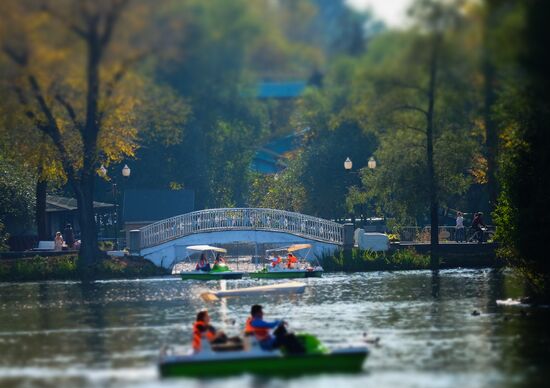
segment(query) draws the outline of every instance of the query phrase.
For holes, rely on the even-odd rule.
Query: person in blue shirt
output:
[[[253,305],[251,309],[251,313],[246,322],[245,327],[245,335],[254,335],[259,342],[262,349],[267,350],[272,350],[284,346],[289,353],[303,353],[305,350],[303,346],[292,333],[287,333],[284,321],[280,320],[270,322],[263,320],[263,310],[261,305]],[[273,336],[270,332],[271,329],[276,329]]]

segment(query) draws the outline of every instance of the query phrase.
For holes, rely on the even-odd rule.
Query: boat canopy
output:
[[[211,251],[223,253],[227,253],[227,250],[223,248],[206,245],[192,245],[194,246],[190,246],[186,247],[187,250],[200,251]]]
[[[287,247],[283,247],[266,250],[266,253],[273,252],[282,251],[293,252],[304,249],[309,249],[313,246],[310,244],[294,244],[292,245]]]
[[[305,249],[311,248],[311,244],[294,244],[287,248],[288,252],[292,252],[300,250]]]

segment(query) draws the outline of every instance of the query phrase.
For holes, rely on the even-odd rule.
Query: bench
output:
[[[55,241],[39,241],[38,246],[39,247],[32,249],[35,251],[51,251],[55,250]]]

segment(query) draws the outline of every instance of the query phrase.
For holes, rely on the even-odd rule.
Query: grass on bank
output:
[[[395,270],[410,270],[429,269],[430,265],[430,260],[429,256],[420,254],[413,249],[406,249],[387,252],[376,252],[354,248],[350,252],[338,251],[335,255],[323,257],[322,262],[324,270],[328,272],[337,271],[355,272],[370,271]]]
[[[52,280],[77,280],[83,277],[78,268],[78,257],[75,255],[62,255],[64,256],[47,257],[35,256],[34,258],[22,259],[4,260],[0,261],[0,281],[29,281]],[[93,268],[94,278],[103,279],[130,278],[146,277],[162,275],[166,275],[166,270],[157,267],[149,261],[144,259],[123,257],[119,258],[109,258],[103,259]]]

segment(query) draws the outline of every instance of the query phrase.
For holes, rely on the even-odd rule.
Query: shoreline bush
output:
[[[418,253],[413,249],[406,249],[387,252],[376,252],[355,248],[349,253],[341,251],[331,256],[326,256],[322,258],[322,265],[325,271],[329,272],[340,271],[350,272],[367,271],[398,270],[411,270],[428,269],[430,266],[430,260],[428,255],[423,255]]]
[[[64,280],[79,280],[84,278],[78,267],[78,257],[75,255],[67,255],[51,257],[42,257],[38,255],[32,258],[22,259],[4,260],[0,261],[0,282],[23,281]],[[157,267],[152,263],[142,258],[126,257],[120,258],[106,258],[101,260],[93,269],[94,279],[105,279],[128,278],[147,277],[164,275],[168,274],[167,270]]]

